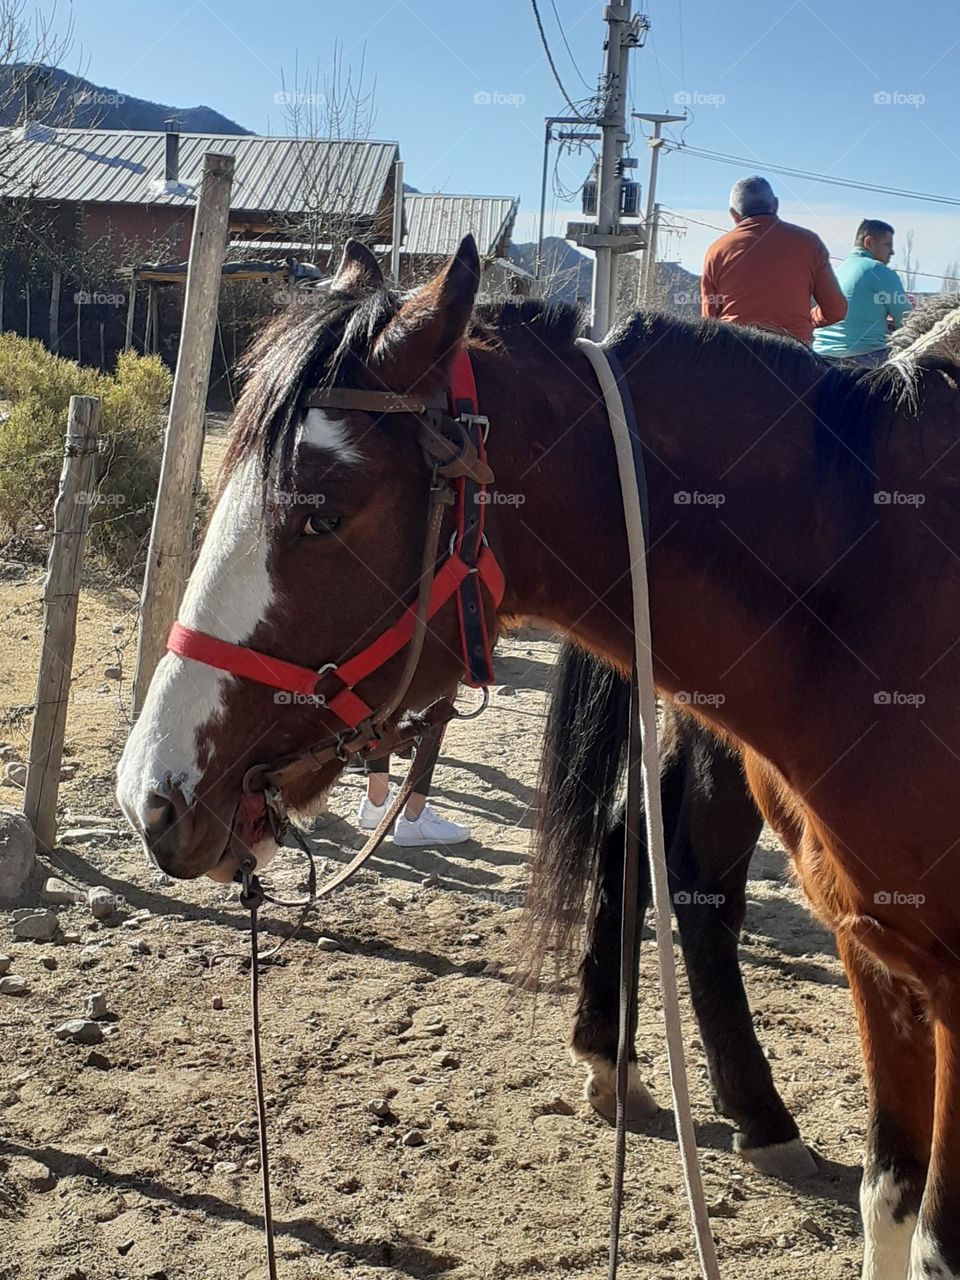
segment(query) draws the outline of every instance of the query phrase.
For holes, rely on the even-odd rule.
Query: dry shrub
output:
[[[58,485],[70,395],[76,394],[100,396],[101,408],[95,494],[92,499],[90,545],[114,569],[126,572],[140,563],[150,527],[161,462],[165,410],[173,383],[170,372],[158,356],[141,357],[132,351],[119,356],[115,374],[106,374],[53,355],[38,341],[3,332],[0,336],[0,401],[7,402],[0,407],[0,533],[27,537],[37,524],[49,528]]]

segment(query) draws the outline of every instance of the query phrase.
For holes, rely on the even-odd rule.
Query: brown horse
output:
[[[960,832],[954,782],[960,758],[959,525],[952,457],[958,427],[956,367],[936,360],[869,372],[829,369],[792,342],[722,326],[641,315],[610,339],[628,376],[647,463],[651,529],[649,565],[657,682],[667,696],[686,695],[703,719],[743,744],[752,792],[792,853],[814,909],[835,929],[857,1008],[870,1093],[871,1127],[863,1200],[868,1280],[960,1276],[960,891],[954,863]],[[577,316],[524,303],[474,311],[480,264],[470,239],[434,281],[405,299],[386,290],[371,254],[351,246],[326,298],[275,320],[255,351],[222,489],[181,613],[183,626],[316,671],[348,658],[405,609],[419,580],[430,485],[417,415],[303,407],[309,388],[383,389],[424,399],[444,386],[453,355],[465,342],[490,427],[489,454],[501,500],[489,505],[486,533],[507,582],[497,616],[491,595],[482,596],[490,624],[524,618],[547,623],[624,670],[631,660],[630,583],[613,447],[590,365],[574,345]],[[171,652],[161,663],[119,766],[120,802],[162,867],[178,877],[233,873],[230,834],[248,770],[304,749],[339,725],[329,703],[277,697],[266,685]],[[404,703],[421,707],[463,673],[458,612],[452,601],[436,612]],[[389,703],[404,662],[400,652],[360,684],[365,704]],[[331,786],[342,766],[332,759],[290,787],[289,802],[305,806]]]

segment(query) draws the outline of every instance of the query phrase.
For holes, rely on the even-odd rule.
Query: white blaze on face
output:
[[[306,446],[323,450],[331,454],[335,461],[348,465],[355,464],[361,460],[361,455],[353,443],[344,424],[333,420],[320,408],[312,408],[307,411],[298,433],[298,446]]]
[[[238,465],[218,502],[180,609],[179,621],[186,626],[236,644],[246,644],[273,601],[274,593],[267,568],[268,538],[262,519],[262,475],[258,459],[250,458]],[[235,678],[215,668],[168,652],[156,668],[143,708],[127,742],[118,767],[118,800],[129,821],[138,829],[142,828],[147,794],[172,782],[179,785],[190,802],[201,775],[197,743],[202,729],[222,711],[225,693]]]
[[[861,1185],[860,1202],[864,1233],[864,1257],[862,1280],[906,1280],[913,1238],[917,1220],[914,1214],[902,1215],[902,1204],[904,1192],[891,1172],[887,1171],[868,1181],[866,1177]]]

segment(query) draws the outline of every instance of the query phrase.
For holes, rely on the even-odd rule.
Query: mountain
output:
[[[52,127],[67,127],[163,131],[167,118],[176,117],[183,132],[246,135],[252,132],[207,106],[183,108],[161,104],[124,94],[117,90],[97,85],[79,76],[45,65],[11,64],[0,68],[0,126],[19,125],[31,119]]]
[[[543,242],[543,274],[550,282],[549,296],[556,301],[571,303],[590,299],[592,283],[593,260],[562,238],[555,236],[546,236]],[[537,245],[533,243],[510,244],[508,252],[510,259],[531,273],[535,272]]]

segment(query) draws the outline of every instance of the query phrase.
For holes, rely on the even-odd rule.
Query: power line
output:
[[[578,118],[584,119],[583,115],[574,104],[566,90],[560,77],[549,46],[539,10],[537,0],[531,0],[531,3],[542,45],[550,68],[557,85],[566,104]]]
[[[720,153],[681,143],[666,142],[665,147],[670,150],[685,153],[692,156],[740,166],[744,165],[793,177],[849,189],[862,190],[926,202],[955,206],[960,206],[960,198],[936,195],[929,193],[859,182],[774,164],[765,164],[754,159]]]
[[[582,74],[569,44],[559,13],[557,9],[556,0],[550,0],[552,9],[565,47],[571,62],[581,82],[588,91],[593,92],[593,90]]]

